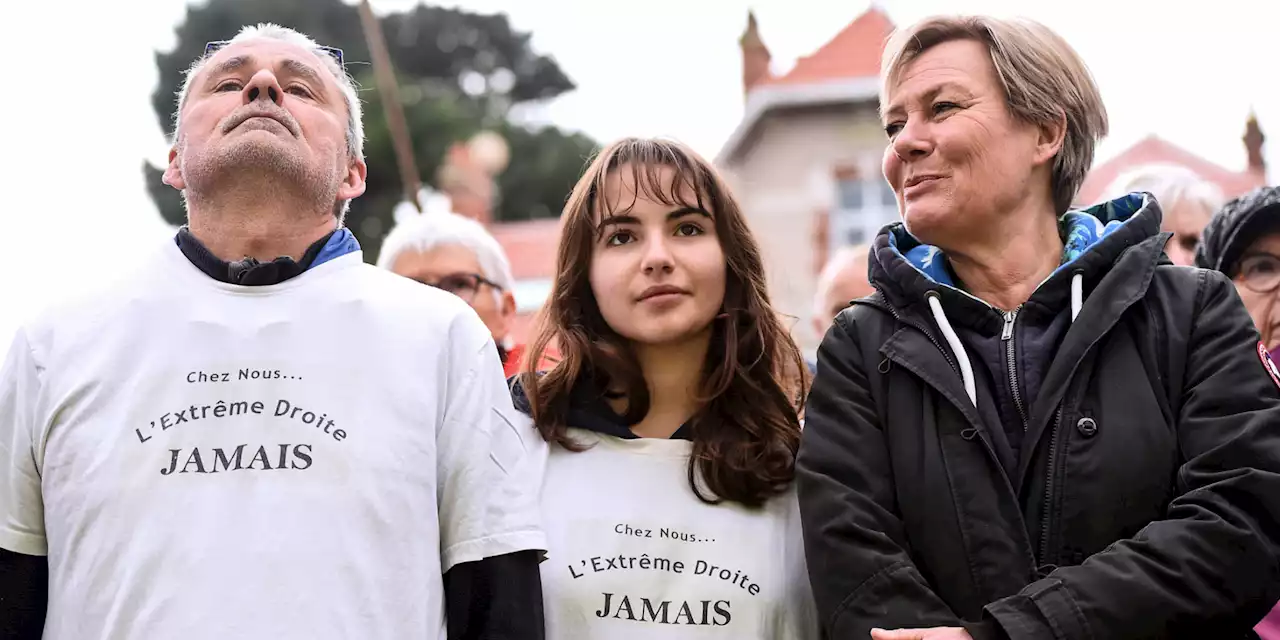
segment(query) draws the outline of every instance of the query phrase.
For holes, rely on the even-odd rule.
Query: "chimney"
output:
[[[1247,171],[1265,177],[1266,173],[1265,161],[1262,153],[1262,149],[1265,138],[1261,130],[1255,113],[1251,109],[1246,125],[1245,133],[1242,139],[1246,148],[1247,158]]]
[[[743,78],[744,96],[750,92],[753,87],[769,77],[769,67],[771,60],[771,54],[759,35],[757,22],[753,11],[749,11],[747,27],[740,39],[743,67]]]

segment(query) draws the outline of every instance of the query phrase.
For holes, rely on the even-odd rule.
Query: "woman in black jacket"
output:
[[[1061,38],[1033,22],[946,17],[929,19],[893,36],[885,52],[880,107],[889,141],[882,168],[898,197],[904,223],[887,227],[875,241],[869,272],[877,293],[842,313],[822,343],[796,470],[810,577],[824,630],[830,638],[928,639],[1243,638],[1275,601],[1280,551],[1280,394],[1258,349],[1258,335],[1228,280],[1218,273],[1172,266],[1164,255],[1160,208],[1149,194],[1134,194],[1081,211],[1068,211],[1107,124],[1102,101],[1084,64]]]

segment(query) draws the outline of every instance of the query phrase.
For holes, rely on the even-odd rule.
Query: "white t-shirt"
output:
[[[577,453],[551,446],[541,498],[543,522],[549,545],[542,573],[548,639],[650,640],[720,639],[817,640],[818,628],[804,557],[795,491],[774,497],[761,510],[749,510],[733,502],[712,506],[699,501],[689,485],[687,467],[692,445],[688,440],[623,439],[579,429],[569,429],[572,439],[592,447]]]
[[[100,296],[58,311],[18,332],[0,376],[0,548],[48,557],[51,583],[45,640],[322,638],[396,640],[445,637],[442,573],[456,564],[528,549],[546,549],[535,504],[546,448],[512,406],[492,337],[471,309],[456,297],[362,263],[360,252],[344,255],[277,285],[252,287],[221,283],[203,275],[171,241],[145,270]]]

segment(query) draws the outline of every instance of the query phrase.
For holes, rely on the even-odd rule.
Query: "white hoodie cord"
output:
[[[962,343],[946,317],[937,292],[929,292],[926,296],[930,308],[933,313],[935,321],[939,326],[946,340],[956,355],[966,393],[976,409],[976,392],[975,379],[971,364]]]
[[[950,324],[946,316],[937,293],[931,291],[925,295],[935,320],[948,344],[956,355],[966,393],[975,407],[977,407],[975,378],[967,353],[961,341]],[[1082,309],[1083,299],[1083,275],[1079,271],[1072,275],[1071,286],[1071,320],[1073,324]]]
[[[1082,307],[1083,300],[1082,285],[1082,273],[1077,272],[1073,274],[1071,282],[1071,320],[1073,324]]]

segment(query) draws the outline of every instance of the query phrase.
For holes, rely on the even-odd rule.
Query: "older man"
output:
[[[354,237],[339,224],[347,202],[365,190],[360,105],[337,52],[288,29],[260,24],[208,49],[185,77],[166,181],[185,197],[190,224],[142,270],[96,298],[76,303],[18,331],[0,379],[0,623],[9,637],[83,638],[446,638],[458,638],[541,637],[542,624],[537,550],[545,548],[530,490],[539,484],[539,440],[511,429],[511,406],[490,332],[459,299],[365,265]]]
[[[399,221],[383,242],[378,261],[379,266],[411,279],[451,293],[468,303],[474,310],[490,331],[507,375],[513,374],[519,363],[520,350],[509,338],[511,325],[516,313],[516,303],[512,289],[514,283],[509,262],[500,244],[475,220],[447,211],[429,211],[421,215],[414,213],[398,215]]]

